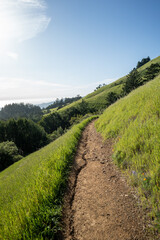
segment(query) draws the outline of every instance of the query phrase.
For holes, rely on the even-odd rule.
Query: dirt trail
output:
[[[78,148],[74,164],[69,181],[68,193],[66,194],[63,215],[63,220],[64,230],[62,239],[71,240],[144,240],[155,239],[147,233],[145,225],[147,224],[144,213],[140,207],[138,207],[137,201],[134,193],[127,184],[125,179],[120,172],[112,162],[111,158],[112,150],[112,143],[111,139],[103,143],[100,134],[97,133],[94,127],[94,121],[85,128],[83,135]]]

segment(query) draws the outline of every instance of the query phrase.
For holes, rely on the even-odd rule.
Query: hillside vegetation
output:
[[[75,96],[77,97],[67,98],[63,98],[59,99],[57,98],[52,104],[45,108],[48,110],[50,109],[54,109],[58,108],[59,109],[69,104],[78,100],[82,98],[80,95]]]
[[[119,98],[121,97],[123,86],[127,79],[127,75],[117,80],[110,84],[103,86],[99,88],[93,92],[82,98],[83,100],[84,101],[89,104],[90,108],[92,108],[93,111],[98,112],[98,111],[101,112],[102,111],[108,106],[107,97],[110,92],[113,92],[117,94]],[[153,59],[137,69],[140,75],[143,79],[147,70],[151,65],[152,64],[160,64],[160,56],[158,57]],[[75,107],[81,103],[82,102],[81,98],[80,100],[74,102],[58,110],[58,112],[63,112],[70,108]]]
[[[159,57],[148,62],[137,69],[135,68],[126,76],[108,85],[100,87],[92,93],[83,98],[49,114],[45,115],[36,123],[28,119],[19,118],[0,121],[0,171],[14,162],[14,164],[0,173],[0,239],[49,239],[57,233],[59,229],[59,221],[61,214],[61,205],[65,184],[72,161],[82,131],[88,122],[92,120],[94,115],[76,126],[72,127],[76,123],[91,114],[100,113],[105,109],[104,113],[99,119],[96,124],[98,131],[101,132],[104,138],[115,138],[115,143],[113,156],[119,167],[126,170],[133,184],[138,187],[142,197],[148,208],[151,208],[151,215],[155,220],[155,224],[159,225],[160,221],[160,166],[159,162],[160,140],[160,76],[154,77],[160,73],[160,57]],[[40,150],[21,159],[21,157],[42,147],[57,137],[58,139]],[[72,128],[65,134],[61,137],[58,137],[69,129]]]
[[[87,123],[95,117],[87,119],[75,126],[64,135],[49,145],[19,161],[0,173],[0,211],[1,215],[0,222],[0,239],[8,239],[12,240],[21,239],[52,239],[59,229],[59,221],[61,214],[61,203],[67,178],[81,133]]]
[[[113,150],[113,158],[118,166],[127,172],[132,184],[138,188],[145,206],[150,210],[150,214],[153,220],[158,229],[160,225],[160,159],[159,155],[160,151],[160,75],[152,81],[130,93],[129,95],[119,100],[105,111],[96,122],[96,128],[102,135],[104,139],[110,138],[114,138],[115,142]],[[144,65],[143,67],[140,69],[144,69]]]
[[[39,124],[44,128],[46,132],[50,134],[58,128],[61,127],[64,129],[68,128],[75,122],[79,119],[86,114],[99,114],[103,112],[107,107],[119,99],[123,97],[139,86],[143,85],[147,82],[152,80],[157,75],[160,73],[160,56],[148,62],[142,66],[138,68],[133,68],[129,74],[112,83],[111,84],[96,88],[96,89],[93,93],[89,94],[83,98],[68,105],[58,110],[52,110],[53,112],[49,114],[43,116]]]
[[[14,103],[6,105],[0,110],[0,120],[7,120],[11,118],[17,119],[21,118],[25,118],[33,120],[34,122],[38,122],[41,118],[43,114],[42,111],[39,106],[37,106],[30,104],[18,103],[20,104]]]
[[[103,104],[102,105],[102,108],[107,105],[107,101],[106,103],[105,99],[109,92],[115,92],[119,95],[120,95],[124,84],[126,82],[127,76],[127,75],[110,84],[100,88],[96,91],[95,91],[83,98],[88,102],[93,103],[99,105]],[[141,77],[143,78],[147,68],[151,66],[151,64],[156,64],[156,63],[160,64],[160,56],[148,62],[139,68],[137,69],[140,74]]]

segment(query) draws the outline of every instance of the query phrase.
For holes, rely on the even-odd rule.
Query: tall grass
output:
[[[85,120],[81,123],[75,126],[64,135],[52,143],[40,150],[30,155],[9,167],[4,171],[0,173],[0,239],[6,240],[27,239],[54,239],[55,234],[57,233],[60,227],[59,224],[59,220],[61,216],[61,204],[67,178],[81,133],[87,123],[95,117],[90,118]]]
[[[101,117],[97,120],[96,125],[97,130],[103,135],[104,139],[109,138],[114,138],[115,142],[113,150],[113,158],[118,166],[127,172],[132,184],[138,188],[143,202],[150,210],[150,214],[155,221],[155,225],[159,228],[160,224],[160,75],[154,80],[132,92],[126,97],[118,101],[107,109]]]

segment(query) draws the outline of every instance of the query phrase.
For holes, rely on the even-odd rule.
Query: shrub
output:
[[[151,60],[149,56],[146,58],[144,58],[140,61],[138,61],[136,68],[139,68]]]
[[[107,107],[108,106],[112,104],[117,101],[117,100],[119,97],[117,93],[113,92],[109,92],[106,98],[107,103]]]
[[[47,133],[49,134],[56,130],[57,130],[57,128],[63,125],[62,123],[62,119],[59,113],[57,112],[55,112],[53,113],[43,117],[39,123],[41,127],[42,126]]]
[[[147,68],[145,73],[143,81],[146,82],[151,80],[155,78],[160,72],[160,64],[156,63],[157,64],[151,64],[150,67]]]
[[[62,127],[60,127],[56,130],[52,132],[54,133],[49,134],[49,137],[50,141],[54,141],[55,140],[59,137],[65,133],[65,130],[62,129]]]
[[[133,90],[140,86],[141,78],[139,72],[138,73],[137,69],[134,68],[127,76],[127,78],[123,88],[123,92],[125,96],[126,94],[130,93]]]
[[[13,141],[16,145],[24,154],[25,155],[29,153],[33,152],[37,150],[48,143],[48,140],[47,135],[43,128],[31,120],[25,119],[19,119],[17,120],[11,119],[6,122],[5,136],[6,140]]]
[[[23,157],[19,155],[18,149],[15,144],[16,143],[7,141],[5,142],[0,143],[0,171],[4,170],[6,168],[15,162],[21,159]]]

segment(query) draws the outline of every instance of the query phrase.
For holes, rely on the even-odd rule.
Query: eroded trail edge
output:
[[[71,240],[134,240],[132,239],[140,240],[155,239],[146,231],[147,220],[145,213],[138,204],[135,194],[127,184],[125,178],[113,163],[111,158],[112,152],[112,140],[107,140],[104,144],[101,137],[97,132],[96,132],[93,121],[87,126],[82,135],[77,152],[68,183],[68,189],[65,197],[63,213],[63,235],[62,239]]]

